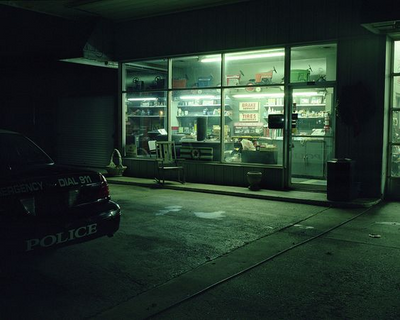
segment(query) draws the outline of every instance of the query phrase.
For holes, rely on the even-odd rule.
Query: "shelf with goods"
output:
[[[324,112],[329,111],[326,110],[327,106],[325,99],[325,93],[313,92],[304,92],[300,91],[293,93],[293,104],[292,108],[293,112],[297,112],[299,115],[299,117],[306,118],[324,117]]]
[[[177,112],[176,118],[179,119],[202,118],[201,117],[212,119],[211,118],[219,119],[221,115],[220,105],[199,105],[195,106],[179,106]],[[225,119],[232,120],[232,110],[229,106],[225,106]]]
[[[179,104],[177,108],[177,117],[183,117],[187,116],[191,117],[196,116],[207,116],[211,117],[215,116],[219,117],[221,113],[221,105],[219,104],[193,104],[185,105]],[[229,105],[225,105],[225,116],[231,116],[232,114],[232,109]]]
[[[324,97],[320,95],[306,95],[302,96],[301,93],[298,93],[293,96],[293,102],[292,111],[296,118],[294,121],[298,133],[303,135],[308,134],[312,134],[316,129],[318,130],[326,128],[330,122],[330,113],[324,100]],[[270,99],[263,106],[265,110],[263,114],[263,119],[267,128],[269,127],[268,119],[270,115],[284,115],[284,106],[274,99]]]
[[[272,114],[283,114],[284,112],[284,105],[273,105],[265,104],[264,107],[265,111],[263,113],[263,119],[266,121],[268,121],[268,116]]]
[[[220,115],[198,115],[192,114],[194,115],[188,115],[178,116],[175,118],[180,119],[188,119],[199,118],[216,119],[220,119]],[[228,115],[226,115],[225,118],[227,120],[232,121],[232,117]]]
[[[297,95],[293,97],[293,103],[292,110],[297,116],[296,125],[293,134],[294,137],[299,136],[311,135],[312,136],[324,136],[330,133],[330,110],[327,106],[325,99],[325,95],[318,94],[312,95],[303,95],[300,91]]]
[[[136,151],[134,153],[140,156],[148,154],[148,141],[156,139],[161,135],[160,130],[166,129],[167,119],[167,106],[164,99],[152,98],[141,99],[135,97],[130,102],[129,98],[126,102],[126,141],[127,145],[134,147]]]
[[[155,129],[164,128],[165,122],[166,122],[167,108],[166,104],[153,101],[148,101],[136,102],[127,101],[127,106],[126,119],[132,129],[135,130],[140,127],[142,131],[150,131]]]
[[[178,97],[173,101],[171,110],[172,114],[172,126],[177,127],[177,131],[192,134],[196,134],[197,130],[197,123],[202,119],[206,122],[207,134],[211,134],[219,130],[221,117],[221,110],[222,110],[219,97],[212,95],[205,95],[203,99],[201,95],[192,95],[190,100],[187,96]],[[224,108],[225,124],[231,123],[233,112],[230,105],[226,104]]]
[[[131,105],[127,104],[127,116],[130,117],[138,117],[136,118],[145,117],[153,118],[160,117],[164,117],[166,114],[166,110],[167,106],[165,105],[152,105],[154,106],[146,105],[138,105],[140,106]]]

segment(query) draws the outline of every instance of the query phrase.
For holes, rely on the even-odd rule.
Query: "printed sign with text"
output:
[[[240,102],[239,105],[239,110],[242,111],[258,111],[259,109],[259,102]]]
[[[247,121],[258,122],[259,120],[259,114],[257,113],[240,113],[239,116],[239,121]]]

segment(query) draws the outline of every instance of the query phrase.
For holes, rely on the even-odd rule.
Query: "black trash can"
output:
[[[335,159],[328,161],[327,166],[327,199],[331,201],[350,201],[356,197],[356,188],[354,174],[355,165],[355,161],[347,158],[341,158],[339,159]]]

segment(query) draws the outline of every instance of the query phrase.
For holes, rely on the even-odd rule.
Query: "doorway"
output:
[[[289,89],[291,98],[289,101],[292,127],[289,136],[289,160],[290,180],[289,184],[292,188],[325,192],[327,185],[327,162],[333,158],[334,154],[334,138],[335,134],[334,129],[335,119],[334,88],[321,86],[315,87],[299,87]]]

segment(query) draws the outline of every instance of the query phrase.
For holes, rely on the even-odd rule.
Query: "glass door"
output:
[[[334,152],[334,116],[335,112],[334,107],[334,91],[333,87],[309,87],[290,90],[291,94],[291,116],[292,126],[289,144],[290,150],[289,154],[290,166],[290,186],[297,188],[319,190],[323,191],[326,190],[327,168],[327,162],[333,158]]]

